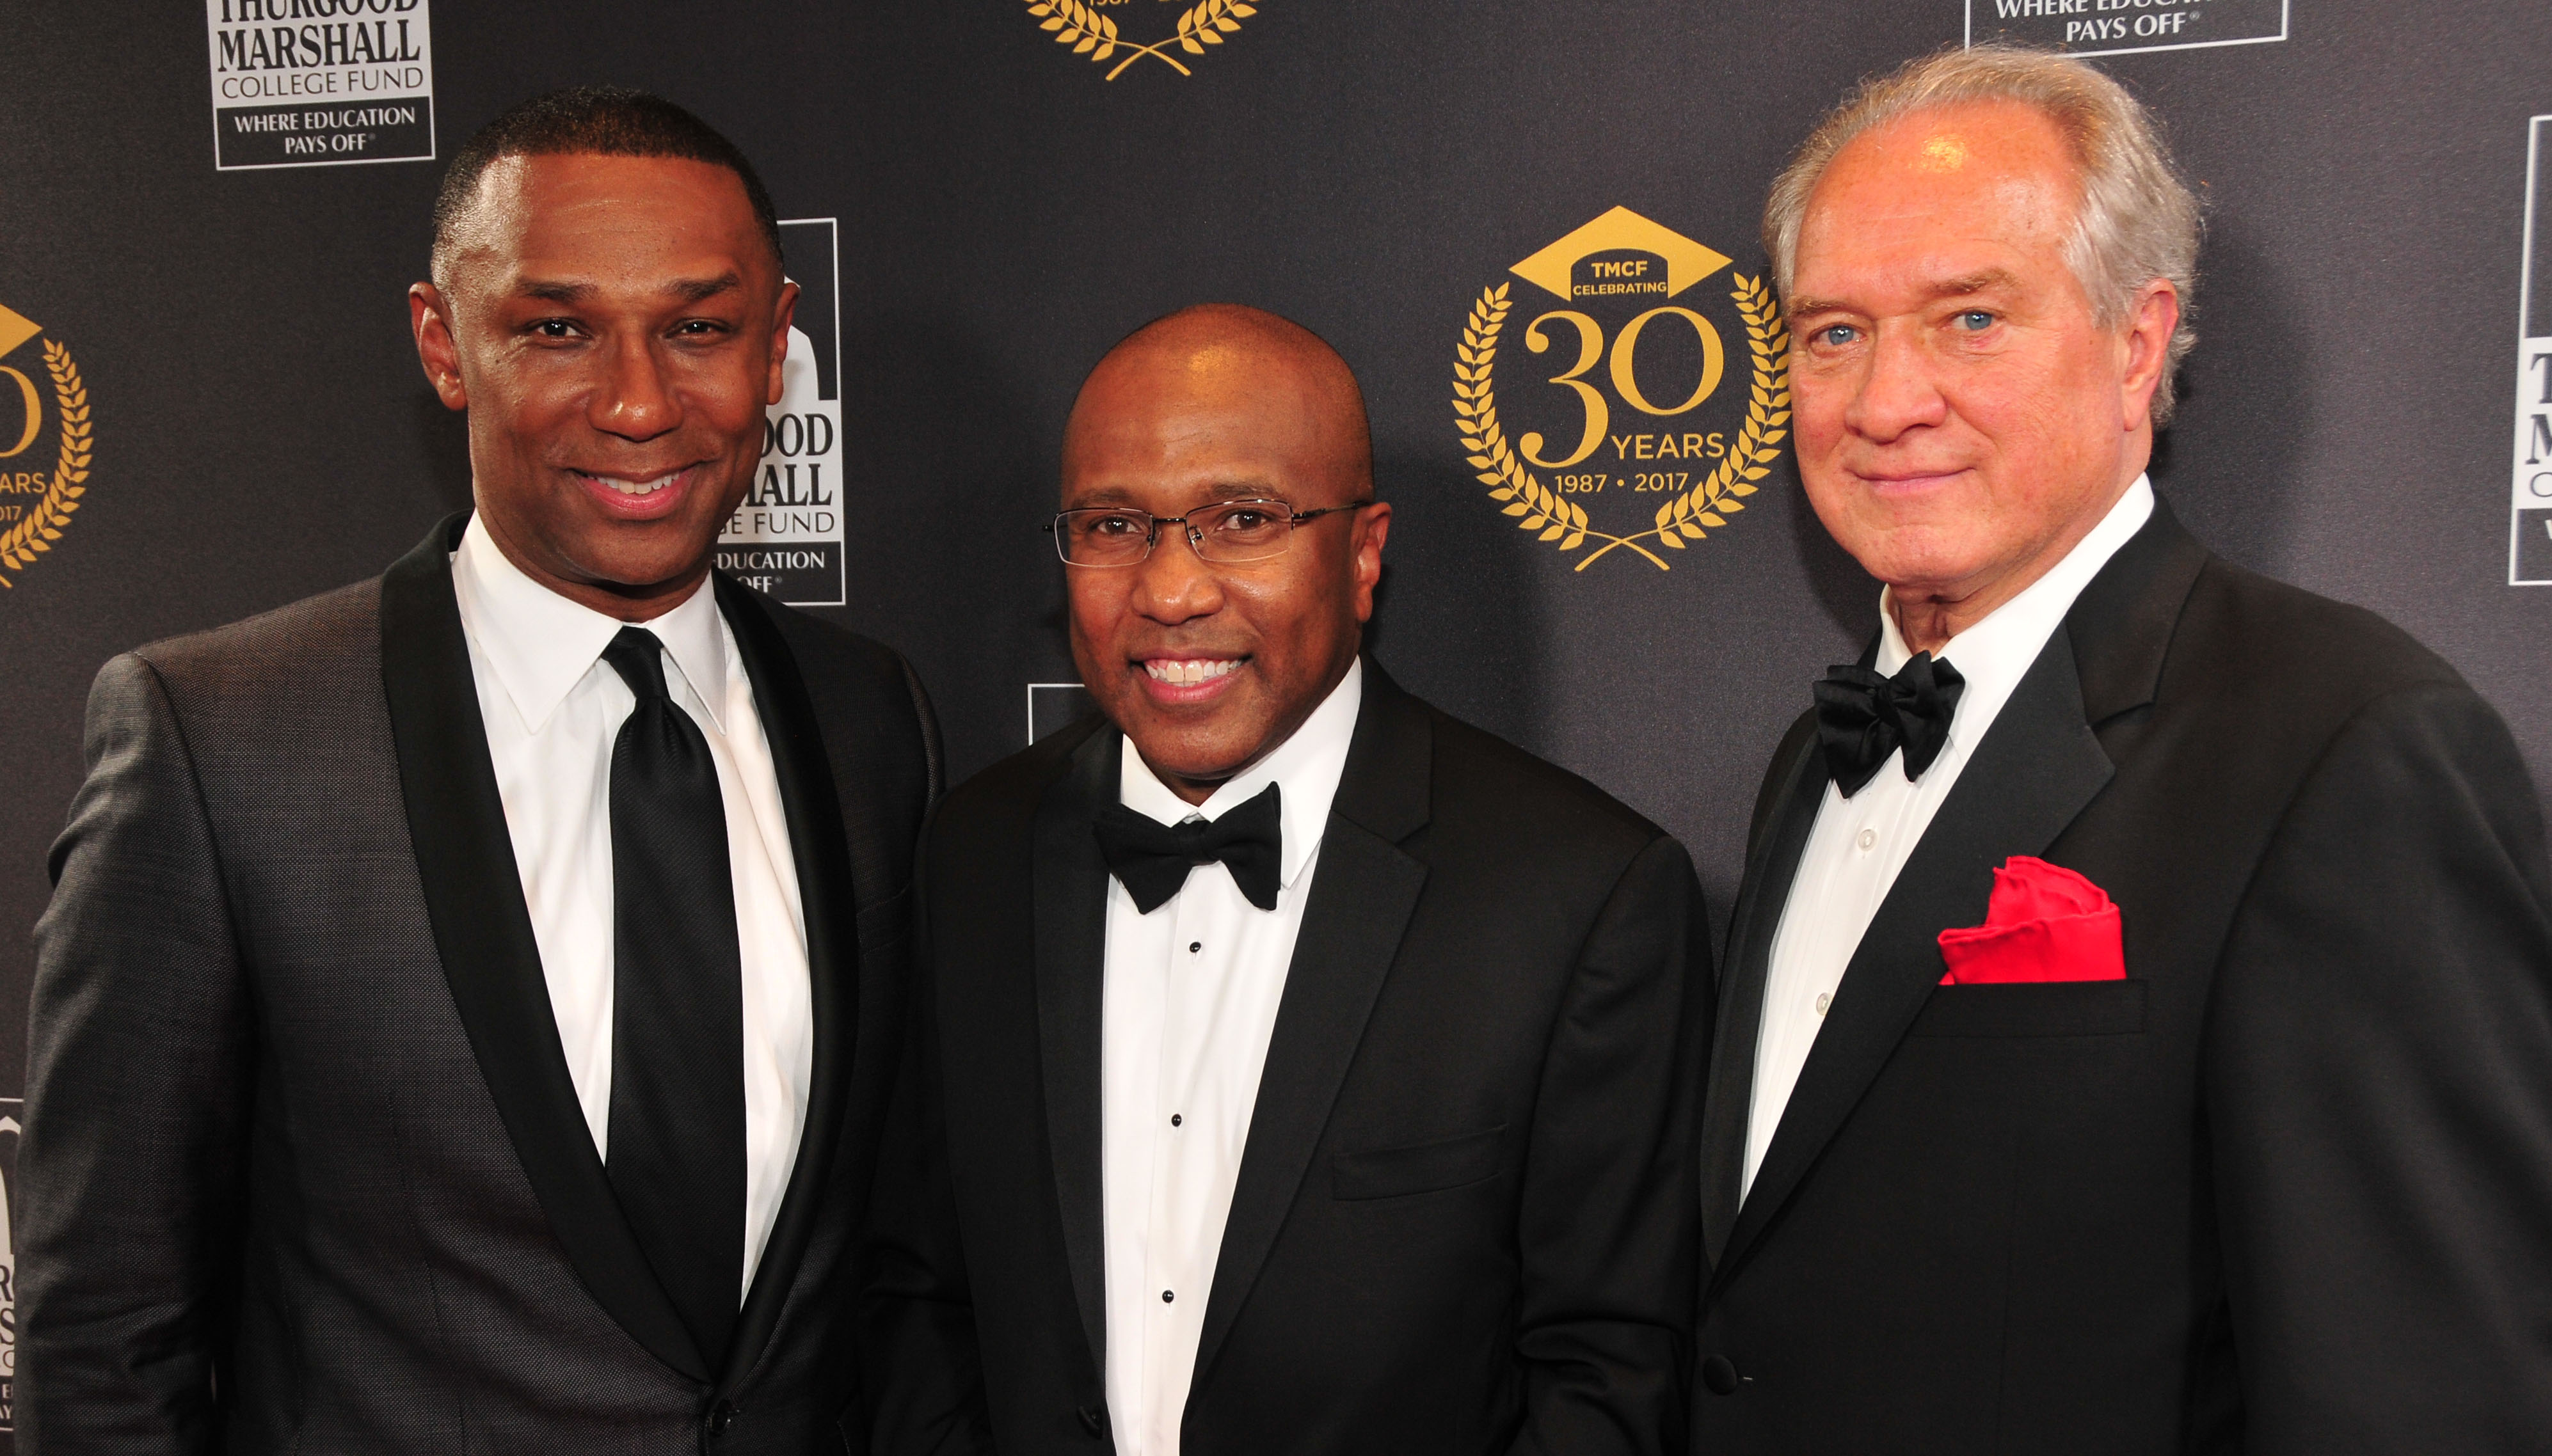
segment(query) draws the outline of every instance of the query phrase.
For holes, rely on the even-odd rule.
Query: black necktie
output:
[[[1965,680],[1949,663],[1935,661],[1928,652],[1918,652],[1890,678],[1852,664],[1830,668],[1828,676],[1814,684],[1818,728],[1827,770],[1847,799],[1862,787],[1901,746],[1906,780],[1917,780],[1941,753]]]
[[[1262,792],[1212,821],[1199,819],[1169,826],[1121,804],[1108,805],[1095,818],[1094,831],[1111,872],[1127,889],[1140,912],[1147,914],[1180,890],[1193,867],[1222,861],[1244,896],[1258,909],[1274,910],[1280,886],[1281,818],[1279,786],[1272,782]]]
[[[741,1298],[746,1189],[740,955],[723,806],[716,769],[700,729],[669,695],[658,637],[644,629],[624,626],[602,655],[638,699],[613,745],[610,780],[615,960],[613,1031],[606,1171],[624,1214],[656,1275],[712,1370],[722,1361]]]

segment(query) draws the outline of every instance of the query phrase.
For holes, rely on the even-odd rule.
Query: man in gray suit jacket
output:
[[[518,107],[461,151],[438,204],[433,277],[410,294],[421,361],[446,405],[468,411],[477,512],[449,519],[381,577],[109,663],[89,700],[86,780],[52,859],[56,893],[40,927],[21,1188],[21,1452],[814,1452],[861,1430],[850,1266],[893,1070],[913,841],[939,780],[935,735],[919,685],[898,656],[710,572],[715,534],[750,482],[781,380],[792,306],[770,201],[740,154],[687,112],[639,93],[583,89]]]

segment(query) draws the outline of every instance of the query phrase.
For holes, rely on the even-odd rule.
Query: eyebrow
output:
[[[1924,289],[1927,301],[1971,295],[2014,284],[2016,280],[2007,269],[1995,268],[1975,273],[1938,280]],[[1858,312],[1854,305],[1838,300],[1804,297],[1791,302],[1788,312],[1793,319],[1831,312],[1851,313]]]
[[[1976,273],[1940,281],[1931,287],[1930,294],[1933,298],[1952,297],[1984,292],[1994,288],[2012,285],[2016,281],[2006,269],[1994,268]]]
[[[518,284],[517,295],[563,303],[578,303],[590,298],[598,291],[592,283],[531,280]]]
[[[1207,505],[1235,500],[1284,499],[1283,493],[1266,481],[1241,480],[1218,482],[1208,487]],[[1121,485],[1108,485],[1067,501],[1063,508],[1074,509],[1116,507],[1142,509],[1133,490]]]
[[[690,303],[696,303],[743,286],[742,279],[736,272],[730,270],[712,278],[676,280],[665,285],[663,291]]]
[[[743,285],[741,277],[731,270],[714,277],[672,280],[659,290],[685,303],[697,303],[733,290]],[[590,301],[599,291],[594,283],[545,280],[527,280],[517,286],[517,295],[555,302],[573,304]]]

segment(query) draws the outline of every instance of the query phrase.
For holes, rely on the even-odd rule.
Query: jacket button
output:
[[[1723,1355],[1712,1354],[1701,1362],[1701,1376],[1706,1389],[1721,1397],[1736,1394],[1740,1384],[1739,1374],[1733,1363]]]
[[[722,1400],[715,1403],[707,1413],[704,1423],[706,1433],[712,1438],[722,1437],[733,1424],[736,1416],[736,1409],[731,1402]]]
[[[1104,1405],[1094,1404],[1081,1406],[1076,1413],[1081,1424],[1087,1433],[1094,1437],[1104,1437],[1109,1430],[1109,1415]]]

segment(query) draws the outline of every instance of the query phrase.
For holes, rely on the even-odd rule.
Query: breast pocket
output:
[[[2091,982],[1950,986],[1937,988],[1907,1034],[1919,1037],[2056,1037],[2108,1036],[2141,1033],[2146,1027],[2147,983],[2135,979]]]
[[[1488,1130],[1422,1144],[1366,1151],[1342,1151],[1332,1158],[1332,1193],[1337,1199],[1374,1199],[1446,1190],[1490,1179],[1498,1172],[1506,1127],[1502,1125]]]

